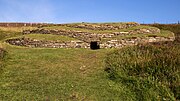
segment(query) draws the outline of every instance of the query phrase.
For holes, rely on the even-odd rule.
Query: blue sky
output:
[[[180,18],[180,0],[0,0],[0,22],[37,22],[60,23],[83,22],[129,22],[134,21],[132,22],[147,23],[155,23],[153,22],[162,23],[172,23],[177,22]]]

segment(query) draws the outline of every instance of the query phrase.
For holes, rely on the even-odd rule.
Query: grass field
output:
[[[103,61],[106,53],[113,50],[100,50],[94,51],[86,49],[36,49],[22,48],[10,46],[6,46],[6,51],[7,49],[8,53],[4,62],[5,67],[1,68],[1,73],[0,80],[1,78],[0,87],[1,90],[0,95],[1,100],[47,100],[45,99],[54,100],[113,100],[111,99],[118,100],[131,100],[135,97],[130,97],[131,93],[125,86],[121,86],[108,79],[105,71],[104,73],[104,66]]]
[[[102,80],[105,80],[105,76],[98,74],[103,73],[101,69],[103,69],[102,62],[103,55],[106,52],[102,50],[97,51],[93,51],[80,49],[36,49],[18,48],[9,46],[10,47],[5,47],[9,54],[6,57],[4,62],[5,66],[1,71],[2,73],[0,78],[1,80],[0,84],[1,94],[0,98],[3,100],[17,100],[19,99],[38,100],[52,99],[50,100],[61,99],[65,100],[70,99],[84,99],[89,99],[96,98],[96,94],[101,94],[99,89],[103,87],[103,86],[107,86],[108,80],[106,80],[106,83]],[[100,81],[97,84],[97,79],[103,79]],[[98,92],[95,94],[94,96],[94,92]]]
[[[163,52],[157,53],[158,47],[157,45],[150,47],[145,49],[148,54],[142,54],[143,50],[136,51],[140,53],[140,54],[135,54],[137,53],[133,49],[137,47],[127,47],[119,50],[111,49],[101,49],[97,50],[83,49],[66,49],[30,48],[15,46],[10,45],[4,42],[5,39],[13,37],[18,37],[23,35],[19,32],[7,31],[1,30],[0,35],[0,41],[1,45],[7,53],[0,61],[0,100],[5,101],[13,101],[24,100],[31,101],[38,100],[42,101],[47,100],[53,101],[70,100],[80,101],[78,100],[93,101],[107,101],[112,100],[119,101],[156,100],[178,100],[179,98],[179,65],[172,64],[171,66],[175,68],[175,73],[170,67],[169,69],[175,75],[176,79],[169,79],[163,78],[164,81],[158,83],[151,78],[147,79],[135,74],[139,73],[147,73],[144,71],[136,71],[137,68],[133,69],[132,75],[126,74],[130,71],[118,71],[118,75],[117,78],[112,79],[110,72],[105,71],[105,70],[109,64],[120,63],[124,60],[126,60],[121,57],[126,57],[127,61],[132,60],[141,63],[141,67],[145,62],[143,60],[155,58],[153,54],[155,54],[155,52],[157,56],[162,56]],[[164,56],[159,58],[170,60],[173,59],[177,59],[177,64],[179,64],[179,55],[178,51],[180,50],[178,42],[177,41],[166,46],[166,49],[171,49],[164,52],[171,53]],[[48,35],[27,35],[27,37],[41,39],[42,36],[44,40],[58,40],[58,37],[53,35],[49,37]],[[168,83],[175,86],[171,86],[176,88],[174,91],[169,87]],[[153,65],[154,63],[151,65],[147,65],[150,67],[157,67],[162,65]],[[118,78],[123,76],[123,80],[129,80],[123,82]],[[116,68],[116,65],[110,65],[111,68]],[[159,74],[167,73],[169,72],[164,72],[158,71]],[[133,57],[127,56],[132,53]],[[172,58],[168,59],[169,57],[172,53]],[[160,46],[164,47],[164,44],[160,44]],[[112,60],[115,55],[115,60],[116,61]],[[133,63],[129,65],[133,67]],[[169,65],[168,62],[164,65]],[[172,29],[164,29],[167,30],[173,30]],[[168,81],[173,81],[173,85],[171,82]],[[175,32],[176,35],[179,32]],[[110,58],[109,62],[107,60]],[[153,77],[155,75],[150,75]]]

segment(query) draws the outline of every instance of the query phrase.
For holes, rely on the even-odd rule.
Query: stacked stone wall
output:
[[[81,41],[70,41],[66,42],[50,41],[46,41],[31,39],[27,38],[11,39],[7,40],[7,42],[13,45],[31,47],[38,47],[57,48],[90,48],[90,44],[95,41],[100,44],[100,48],[120,48],[125,46],[136,45],[142,43],[156,42],[165,41],[174,41],[175,39],[175,37],[174,36],[170,37],[159,37],[155,34],[160,33],[160,30],[157,28],[143,28],[141,29],[132,30],[125,32],[120,32],[102,33],[95,33],[78,31],[66,30],[60,29],[62,30],[47,29],[43,29],[27,30],[23,31],[23,34],[47,34],[62,35],[74,38],[79,40]],[[143,38],[139,37],[127,38],[116,40],[116,37],[121,37],[129,35],[133,35],[134,34],[150,34],[150,36],[144,37]],[[106,39],[108,41],[102,41],[102,39]]]
[[[12,45],[22,46],[31,47],[49,48],[90,48],[90,43],[88,43],[81,41],[70,41],[66,42],[50,41],[43,41],[34,39],[24,38],[20,38],[18,39],[10,39],[5,42],[7,42],[11,44]],[[170,38],[162,37],[147,37],[145,38],[128,39],[116,40],[111,40],[106,42],[100,43],[100,48],[121,48],[127,46],[131,46],[143,43],[159,42],[166,41],[173,41],[176,39],[173,37],[168,37]]]
[[[134,22],[130,22],[128,23],[116,24],[110,25],[112,24],[94,24],[90,23],[92,24],[88,23],[76,24],[69,24],[63,26],[65,26],[77,28],[80,28],[94,30],[114,30],[125,29],[136,26],[139,26],[140,24]]]
[[[45,41],[33,39],[27,38],[19,38],[15,39],[10,39],[5,42],[7,42],[11,44],[11,45],[22,46],[36,48],[36,47],[43,48],[89,48],[90,46],[89,44],[82,41],[69,41],[65,42],[53,41]]]

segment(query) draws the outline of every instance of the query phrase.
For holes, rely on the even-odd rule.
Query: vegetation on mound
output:
[[[180,54],[179,52],[180,48],[179,46],[159,45],[148,45],[146,46],[137,46],[125,48],[118,50],[114,51],[114,52],[107,55],[106,60],[106,69],[105,69],[109,74],[109,78],[117,83],[122,83],[128,87],[131,91],[135,93],[137,101],[138,100],[140,100],[145,101],[150,99],[151,100],[171,100],[180,99],[180,84],[179,86],[180,78]]]
[[[15,37],[23,35],[22,32],[24,30],[30,30],[37,29],[37,27],[0,27],[0,40],[7,39],[8,38]]]
[[[22,33],[18,32],[14,32],[4,31],[0,30],[0,40],[4,40],[4,39],[18,36],[22,35]]]
[[[27,38],[40,40],[45,41],[56,41],[61,42],[72,41],[76,41],[78,40],[67,36],[56,35],[48,34],[29,34],[27,35],[23,35],[23,37]]]
[[[37,29],[37,27],[0,27],[1,32],[2,31],[9,32],[22,32],[24,30],[30,30]]]

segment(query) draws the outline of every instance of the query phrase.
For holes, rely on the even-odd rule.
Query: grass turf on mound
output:
[[[22,35],[22,33],[17,32],[13,32],[1,31],[0,29],[0,40],[4,40],[4,39],[18,36]]]
[[[58,35],[46,34],[29,34],[27,35],[23,35],[23,37],[27,38],[40,40],[45,41],[61,41],[59,42],[66,41],[76,41],[78,40],[67,36]]]
[[[2,31],[9,32],[22,32],[24,30],[30,30],[37,29],[37,27],[0,27],[1,32]]]

